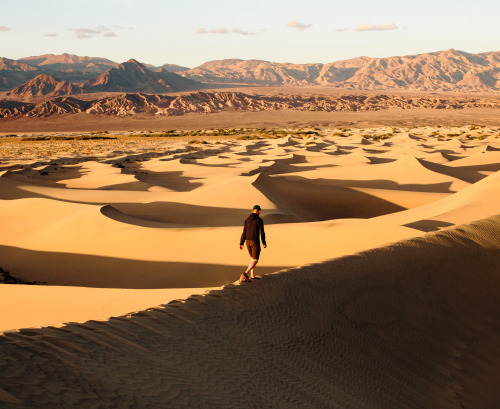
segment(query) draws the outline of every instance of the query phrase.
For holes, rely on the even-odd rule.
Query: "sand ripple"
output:
[[[178,407],[259,407],[430,408],[493,408],[500,404],[497,390],[500,332],[498,323],[500,283],[500,215],[481,221],[354,255],[271,274],[252,284],[230,285],[210,293],[124,317],[113,318],[106,322],[91,321],[58,328],[32,329],[0,335],[1,399],[4,408],[67,407],[134,407],[155,408]]]

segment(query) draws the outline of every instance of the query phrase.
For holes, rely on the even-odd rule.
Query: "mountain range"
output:
[[[203,84],[167,71],[164,67],[156,71],[152,71],[142,64],[132,59],[109,69],[92,79],[88,80],[81,84],[75,84],[65,80],[61,80],[49,74],[41,74],[21,85],[5,93],[5,95],[10,97],[14,96],[23,99],[29,99],[37,97],[52,97],[103,92],[129,92],[164,93],[191,90],[202,89]]]
[[[493,92],[500,91],[500,52],[473,54],[451,49],[451,50],[416,55],[384,58],[374,58],[362,57],[325,64],[302,64],[278,63],[259,60],[228,59],[208,62],[191,69],[173,64],[166,64],[160,67],[140,63],[133,59],[119,65],[105,58],[81,57],[67,54],[34,56],[15,60],[0,57],[0,91],[8,91],[7,96],[24,98],[63,96],[73,94],[103,92],[125,92],[164,93],[227,86],[249,85],[256,86],[324,86],[346,89],[369,90],[386,90],[395,89],[417,91]]]

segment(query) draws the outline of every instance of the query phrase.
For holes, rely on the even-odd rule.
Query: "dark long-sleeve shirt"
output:
[[[263,245],[266,245],[265,235],[264,228],[264,223],[262,219],[255,213],[251,213],[245,221],[244,226],[243,232],[240,241],[240,245],[244,244],[245,240],[251,240],[260,243],[260,237],[261,237]]]

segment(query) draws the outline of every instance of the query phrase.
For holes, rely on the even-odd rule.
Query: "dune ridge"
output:
[[[0,243],[1,267],[27,282],[40,281],[55,285],[139,289],[216,287],[231,281],[239,275],[247,256],[237,246],[243,221],[248,213],[249,204],[258,203],[265,209],[263,217],[268,228],[270,246],[259,266],[264,273],[356,252],[500,213],[499,201],[483,199],[496,196],[499,188],[498,155],[497,129],[475,127],[452,128],[415,129],[317,130],[284,132],[281,138],[190,141],[171,141],[167,138],[123,138],[106,141],[4,141],[0,180]],[[53,152],[52,156],[39,155],[42,149]],[[78,153],[91,149],[87,157]]]
[[[0,267],[24,283],[43,282],[47,285],[0,285],[0,394],[0,407],[338,407],[355,408],[488,408],[498,406],[497,388],[499,327],[500,207],[499,127],[470,125],[458,127],[437,125],[421,127],[243,129],[118,133],[38,135],[0,138]],[[262,206],[268,241],[257,270],[264,277],[249,284],[233,284],[248,262],[248,253],[239,249],[242,222],[255,202]]]
[[[481,408],[498,406],[497,375],[500,368],[500,328],[498,324],[500,283],[500,215],[356,254],[270,274],[251,284],[227,285],[222,289],[104,322],[91,321],[81,324],[6,332],[0,336],[1,384],[0,400],[5,408],[32,408],[52,406],[140,406],[146,408],[171,407],[327,407],[364,408],[397,407]]]

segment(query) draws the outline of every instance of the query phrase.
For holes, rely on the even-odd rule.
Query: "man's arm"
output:
[[[240,240],[240,247],[243,246],[244,243],[246,238],[246,222],[244,225],[242,234]]]
[[[261,235],[261,239],[264,246],[265,247],[267,247],[266,238],[265,239],[264,223],[262,219],[260,219],[261,226],[260,227]]]

